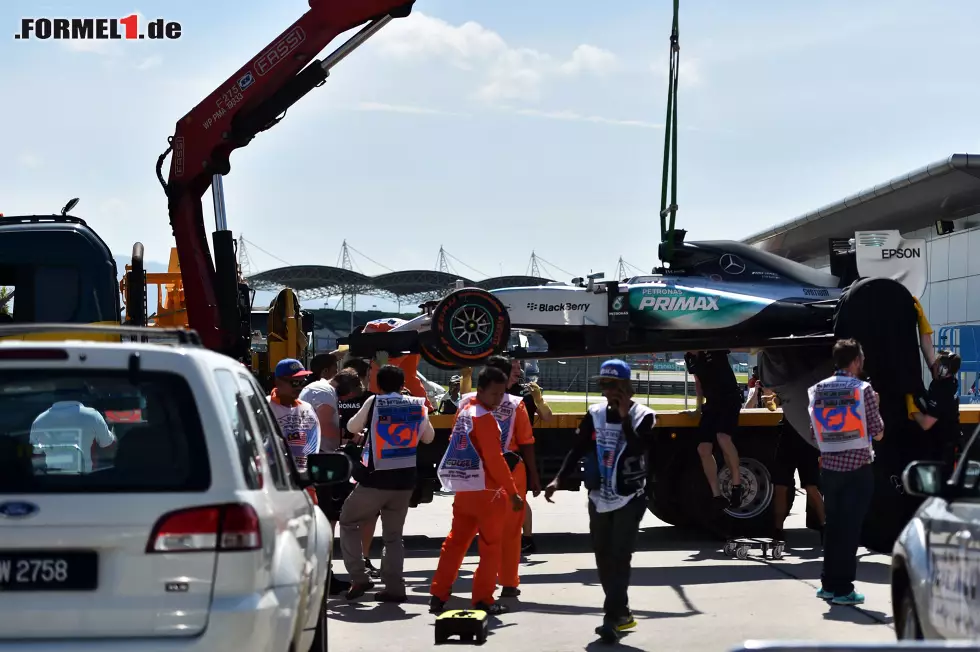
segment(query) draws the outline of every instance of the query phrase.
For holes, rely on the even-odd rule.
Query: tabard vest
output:
[[[507,452],[511,449],[515,428],[515,415],[523,399],[520,397],[509,394],[505,394],[499,406],[493,411],[493,415],[499,426],[501,431],[501,444],[503,452]],[[476,400],[476,392],[470,392],[460,397],[460,406]]]
[[[821,381],[808,389],[810,418],[816,440],[821,453],[835,453],[866,448],[870,448],[864,391],[871,385],[860,379],[849,376],[835,375]]]
[[[591,490],[589,496],[599,512],[606,512],[621,508],[634,497],[645,489],[647,472],[646,461],[646,451],[636,451],[635,455],[623,456],[627,451],[627,444],[621,423],[609,423],[606,418],[607,403],[603,402],[589,406],[595,432],[596,454],[595,460],[599,478],[598,488]],[[649,407],[635,403],[631,407],[628,417],[636,430],[647,415],[655,413]],[[622,480],[623,486],[619,486]]]
[[[362,462],[366,467],[372,459],[375,471],[382,471],[415,467],[421,429],[425,418],[424,399],[395,393],[375,395],[369,432],[369,440],[362,453]]]
[[[475,419],[490,413],[484,406],[476,401],[461,401],[460,409],[457,413],[455,423],[449,439],[446,451],[438,467],[437,475],[445,492],[454,492],[481,491],[486,489],[486,476],[482,460],[471,439]]]

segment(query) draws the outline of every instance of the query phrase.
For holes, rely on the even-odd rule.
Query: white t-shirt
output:
[[[321,379],[313,382],[305,387],[301,392],[298,398],[302,401],[309,403],[315,411],[322,405],[328,405],[334,409],[332,423],[339,431],[340,423],[338,405],[338,399],[336,390],[328,380]]]
[[[115,439],[103,417],[97,410],[87,407],[76,401],[64,401],[55,403],[35,419],[31,426],[30,441],[32,445],[42,447],[48,468],[64,472],[90,473],[93,469],[92,452],[93,443],[97,443],[103,449],[113,444]]]

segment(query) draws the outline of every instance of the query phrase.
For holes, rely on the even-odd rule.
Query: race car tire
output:
[[[419,346],[421,354],[424,360],[434,367],[441,370],[450,371],[458,369],[459,365],[454,364],[446,359],[445,355],[440,352],[437,341],[431,331],[427,331],[419,335]]]
[[[443,354],[445,361],[460,366],[471,366],[505,350],[510,336],[510,319],[506,308],[499,299],[487,291],[477,288],[466,288],[452,292],[438,304],[432,314],[430,331],[433,337],[431,349],[437,354]]]

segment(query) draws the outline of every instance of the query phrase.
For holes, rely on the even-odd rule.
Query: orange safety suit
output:
[[[442,546],[438,565],[430,589],[430,594],[445,602],[449,599],[462,562],[475,536],[479,534],[479,564],[473,579],[472,598],[473,606],[494,604],[494,594],[502,558],[501,549],[504,527],[508,511],[513,512],[510,497],[518,493],[518,488],[503,456],[500,427],[490,411],[474,418],[469,438],[482,463],[485,475],[485,490],[459,491],[454,495],[452,527]]]
[[[525,503],[520,512],[507,511],[505,517],[502,547],[502,557],[498,582],[499,586],[515,588],[519,585],[519,570],[524,519],[527,510],[526,499],[528,488],[527,470],[523,460],[517,464],[512,473],[518,491]],[[521,446],[535,444],[530,419],[525,405],[522,400],[515,414],[514,434],[510,441],[509,451],[519,452]]]

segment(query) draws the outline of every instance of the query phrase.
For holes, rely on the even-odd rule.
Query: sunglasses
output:
[[[294,388],[303,388],[306,384],[306,378],[296,378],[294,379],[282,379]]]
[[[597,382],[600,389],[614,389],[618,387],[618,383],[614,380],[601,380]]]

